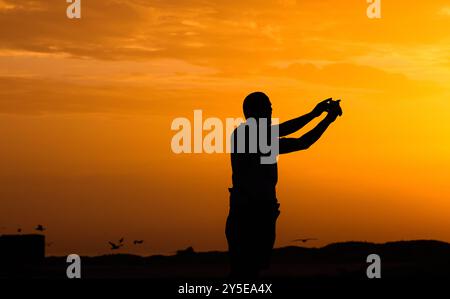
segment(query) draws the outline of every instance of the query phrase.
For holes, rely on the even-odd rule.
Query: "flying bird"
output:
[[[301,239],[296,239],[291,242],[301,242],[305,243],[309,241],[319,240],[315,238],[303,238]]]
[[[133,241],[134,245],[141,244],[143,244],[144,240],[135,240]]]
[[[47,229],[42,225],[40,224],[36,226],[35,230],[43,232],[43,231]]]
[[[111,250],[116,250],[120,249],[123,245],[124,244],[116,244],[112,242],[109,242],[110,246],[111,246]]]

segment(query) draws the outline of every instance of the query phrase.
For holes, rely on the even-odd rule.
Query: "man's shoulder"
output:
[[[237,134],[241,132],[245,132],[246,131],[242,129],[245,129],[246,125],[246,123],[244,122],[238,125],[238,126],[234,128],[231,134],[231,138],[236,138],[234,137],[238,135]]]

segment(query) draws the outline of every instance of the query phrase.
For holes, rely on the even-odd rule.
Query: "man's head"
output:
[[[272,114],[272,110],[271,103],[268,96],[262,92],[255,92],[250,94],[244,99],[243,106],[243,111],[246,119],[251,118],[255,118],[256,120],[260,118],[266,118],[270,119]]]

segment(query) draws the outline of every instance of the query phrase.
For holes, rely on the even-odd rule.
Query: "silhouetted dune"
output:
[[[274,249],[271,268],[262,275],[267,278],[308,279],[323,279],[336,278],[365,279],[367,266],[366,259],[369,254],[375,253],[381,257],[383,278],[398,279],[429,279],[434,278],[450,279],[450,243],[430,240],[418,240],[416,241],[404,241],[379,244],[364,242],[355,242],[335,243],[319,248],[308,248],[292,246]],[[82,272],[84,278],[132,278],[167,279],[226,278],[229,270],[227,253],[218,251],[204,252],[198,252],[191,249],[178,251],[174,256],[156,255],[144,257],[130,254],[113,254],[91,257],[82,257]],[[36,277],[64,279],[67,265],[65,257],[46,257],[44,266],[37,272],[32,272]]]

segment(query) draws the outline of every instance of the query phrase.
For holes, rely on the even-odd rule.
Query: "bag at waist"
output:
[[[279,206],[276,196],[273,194],[250,194],[247,192],[242,191],[235,188],[229,188],[230,196],[230,207],[239,206],[254,206],[272,208],[278,208]]]

